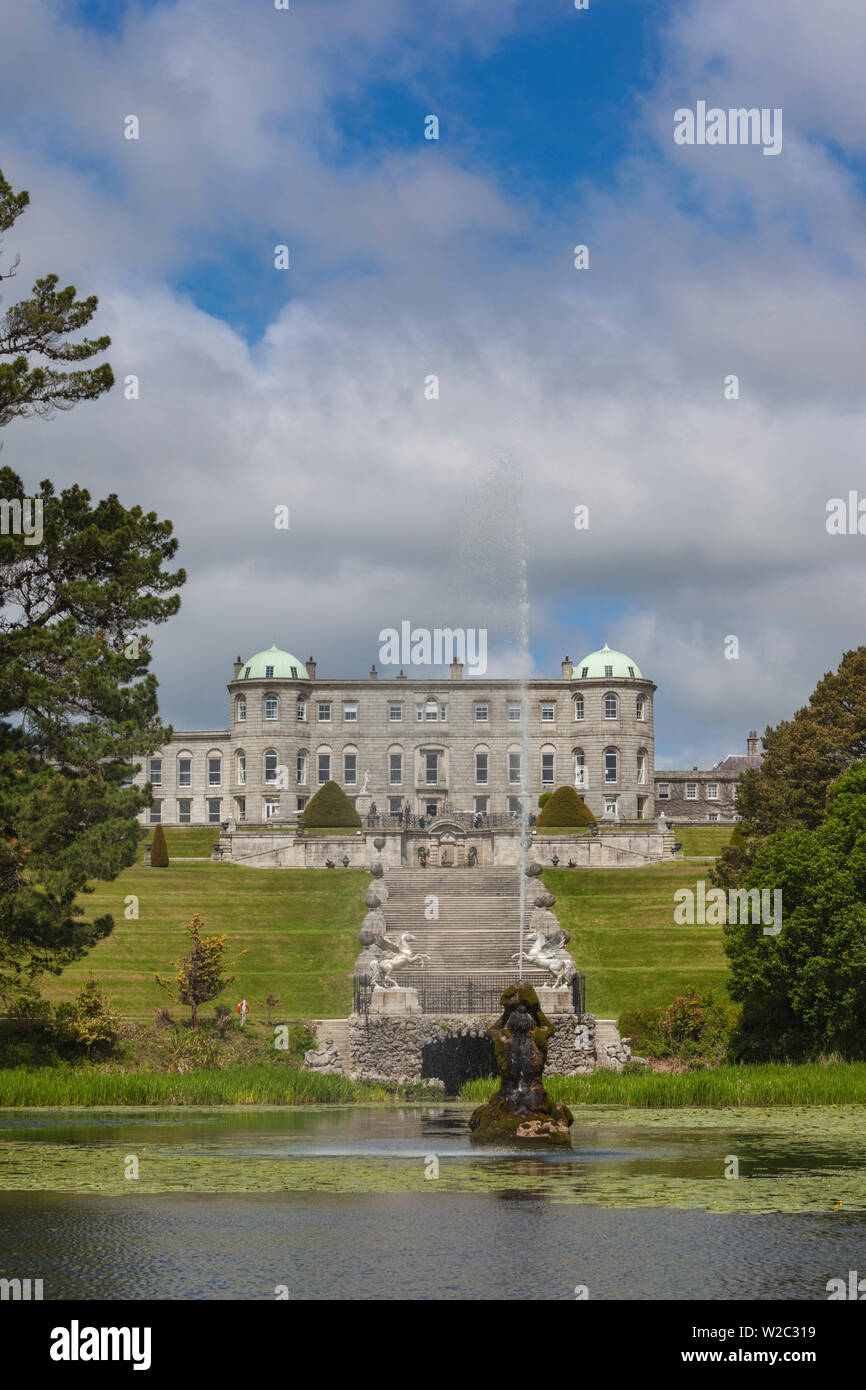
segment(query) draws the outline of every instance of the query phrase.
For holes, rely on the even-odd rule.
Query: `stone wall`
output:
[[[351,1015],[348,1021],[349,1045],[349,1071],[352,1076],[414,1081],[421,1077],[422,1049],[426,1044],[438,1042],[449,1036],[484,1036],[492,1021],[490,1017],[449,1016],[425,1014],[402,1018],[374,1016]],[[549,1045],[547,1072],[564,1075],[587,1074],[596,1069],[595,1044],[595,1017],[589,1014],[579,1017],[565,1015],[555,1018],[556,1032]]]

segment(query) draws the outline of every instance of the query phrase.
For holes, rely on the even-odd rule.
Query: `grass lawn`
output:
[[[674,827],[675,838],[682,846],[682,853],[686,856],[718,856],[729,843],[734,826],[704,825]]]
[[[188,828],[164,828],[169,858],[176,857],[210,858],[213,847],[219,840],[220,826],[197,826]],[[152,841],[154,826],[142,828],[141,837],[141,850],[140,859],[143,860],[144,846]]]
[[[169,1003],[154,981],[154,972],[173,977],[170,961],[185,953],[189,941],[183,927],[196,910],[203,914],[207,934],[227,933],[231,960],[244,948],[249,952],[235,968],[236,982],[221,998],[230,1005],[245,996],[258,1017],[260,1003],[270,991],[281,998],[281,1013],[287,1017],[346,1016],[352,1005],[351,969],[360,947],[357,935],[365,912],[364,895],[370,879],[366,871],[314,869],[261,870],[232,864],[198,863],[177,859],[164,870],[137,864],[124,871],[113,883],[100,883],[82,901],[88,917],[112,913],[115,931],[82,960],[67,968],[60,977],[45,977],[43,993],[53,999],[69,998],[91,971],[100,979],[122,1015],[150,1019],[156,1008]],[[128,894],[139,898],[139,920],[126,921],[123,914]]]
[[[704,872],[701,865],[672,861],[639,869],[545,869],[542,879],[557,900],[554,910],[564,928],[571,932],[569,948],[587,980],[587,1009],[598,1016],[615,1018],[628,1009],[667,1005],[688,988],[711,989],[724,996],[727,967],[721,926],[678,926],[674,921],[674,891],[680,887],[693,887]]]

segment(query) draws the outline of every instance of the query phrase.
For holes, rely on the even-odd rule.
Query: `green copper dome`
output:
[[[296,656],[273,645],[271,649],[257,653],[244,662],[238,675],[238,679],[309,679],[306,667]]]
[[[606,642],[602,649],[591,653],[575,664],[573,670],[573,679],[598,679],[611,678],[642,679],[642,673],[632,658],[621,652],[610,649]]]

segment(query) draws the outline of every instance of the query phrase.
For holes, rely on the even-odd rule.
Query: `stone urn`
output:
[[[470,1140],[473,1144],[514,1148],[571,1148],[570,1127],[574,1120],[571,1112],[563,1103],[551,1101],[544,1088],[542,1078],[550,1038],[556,1029],[542,1010],[536,991],[530,986],[522,983],[508,988],[501,996],[502,1015],[487,1031],[494,1044],[501,1080],[499,1089],[488,1102],[475,1110],[469,1120]]]

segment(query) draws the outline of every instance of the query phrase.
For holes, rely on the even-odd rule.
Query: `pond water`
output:
[[[575,1118],[572,1151],[547,1155],[472,1151],[467,1141],[467,1107],[437,1106],[0,1112],[0,1277],[43,1278],[45,1298],[270,1298],[284,1285],[292,1298],[572,1299],[579,1284],[595,1299],[826,1299],[826,1281],[866,1267],[866,1169],[863,1110],[855,1107],[746,1111],[646,1111],[585,1108]],[[502,1278],[514,1251],[521,1250],[521,1289]]]

